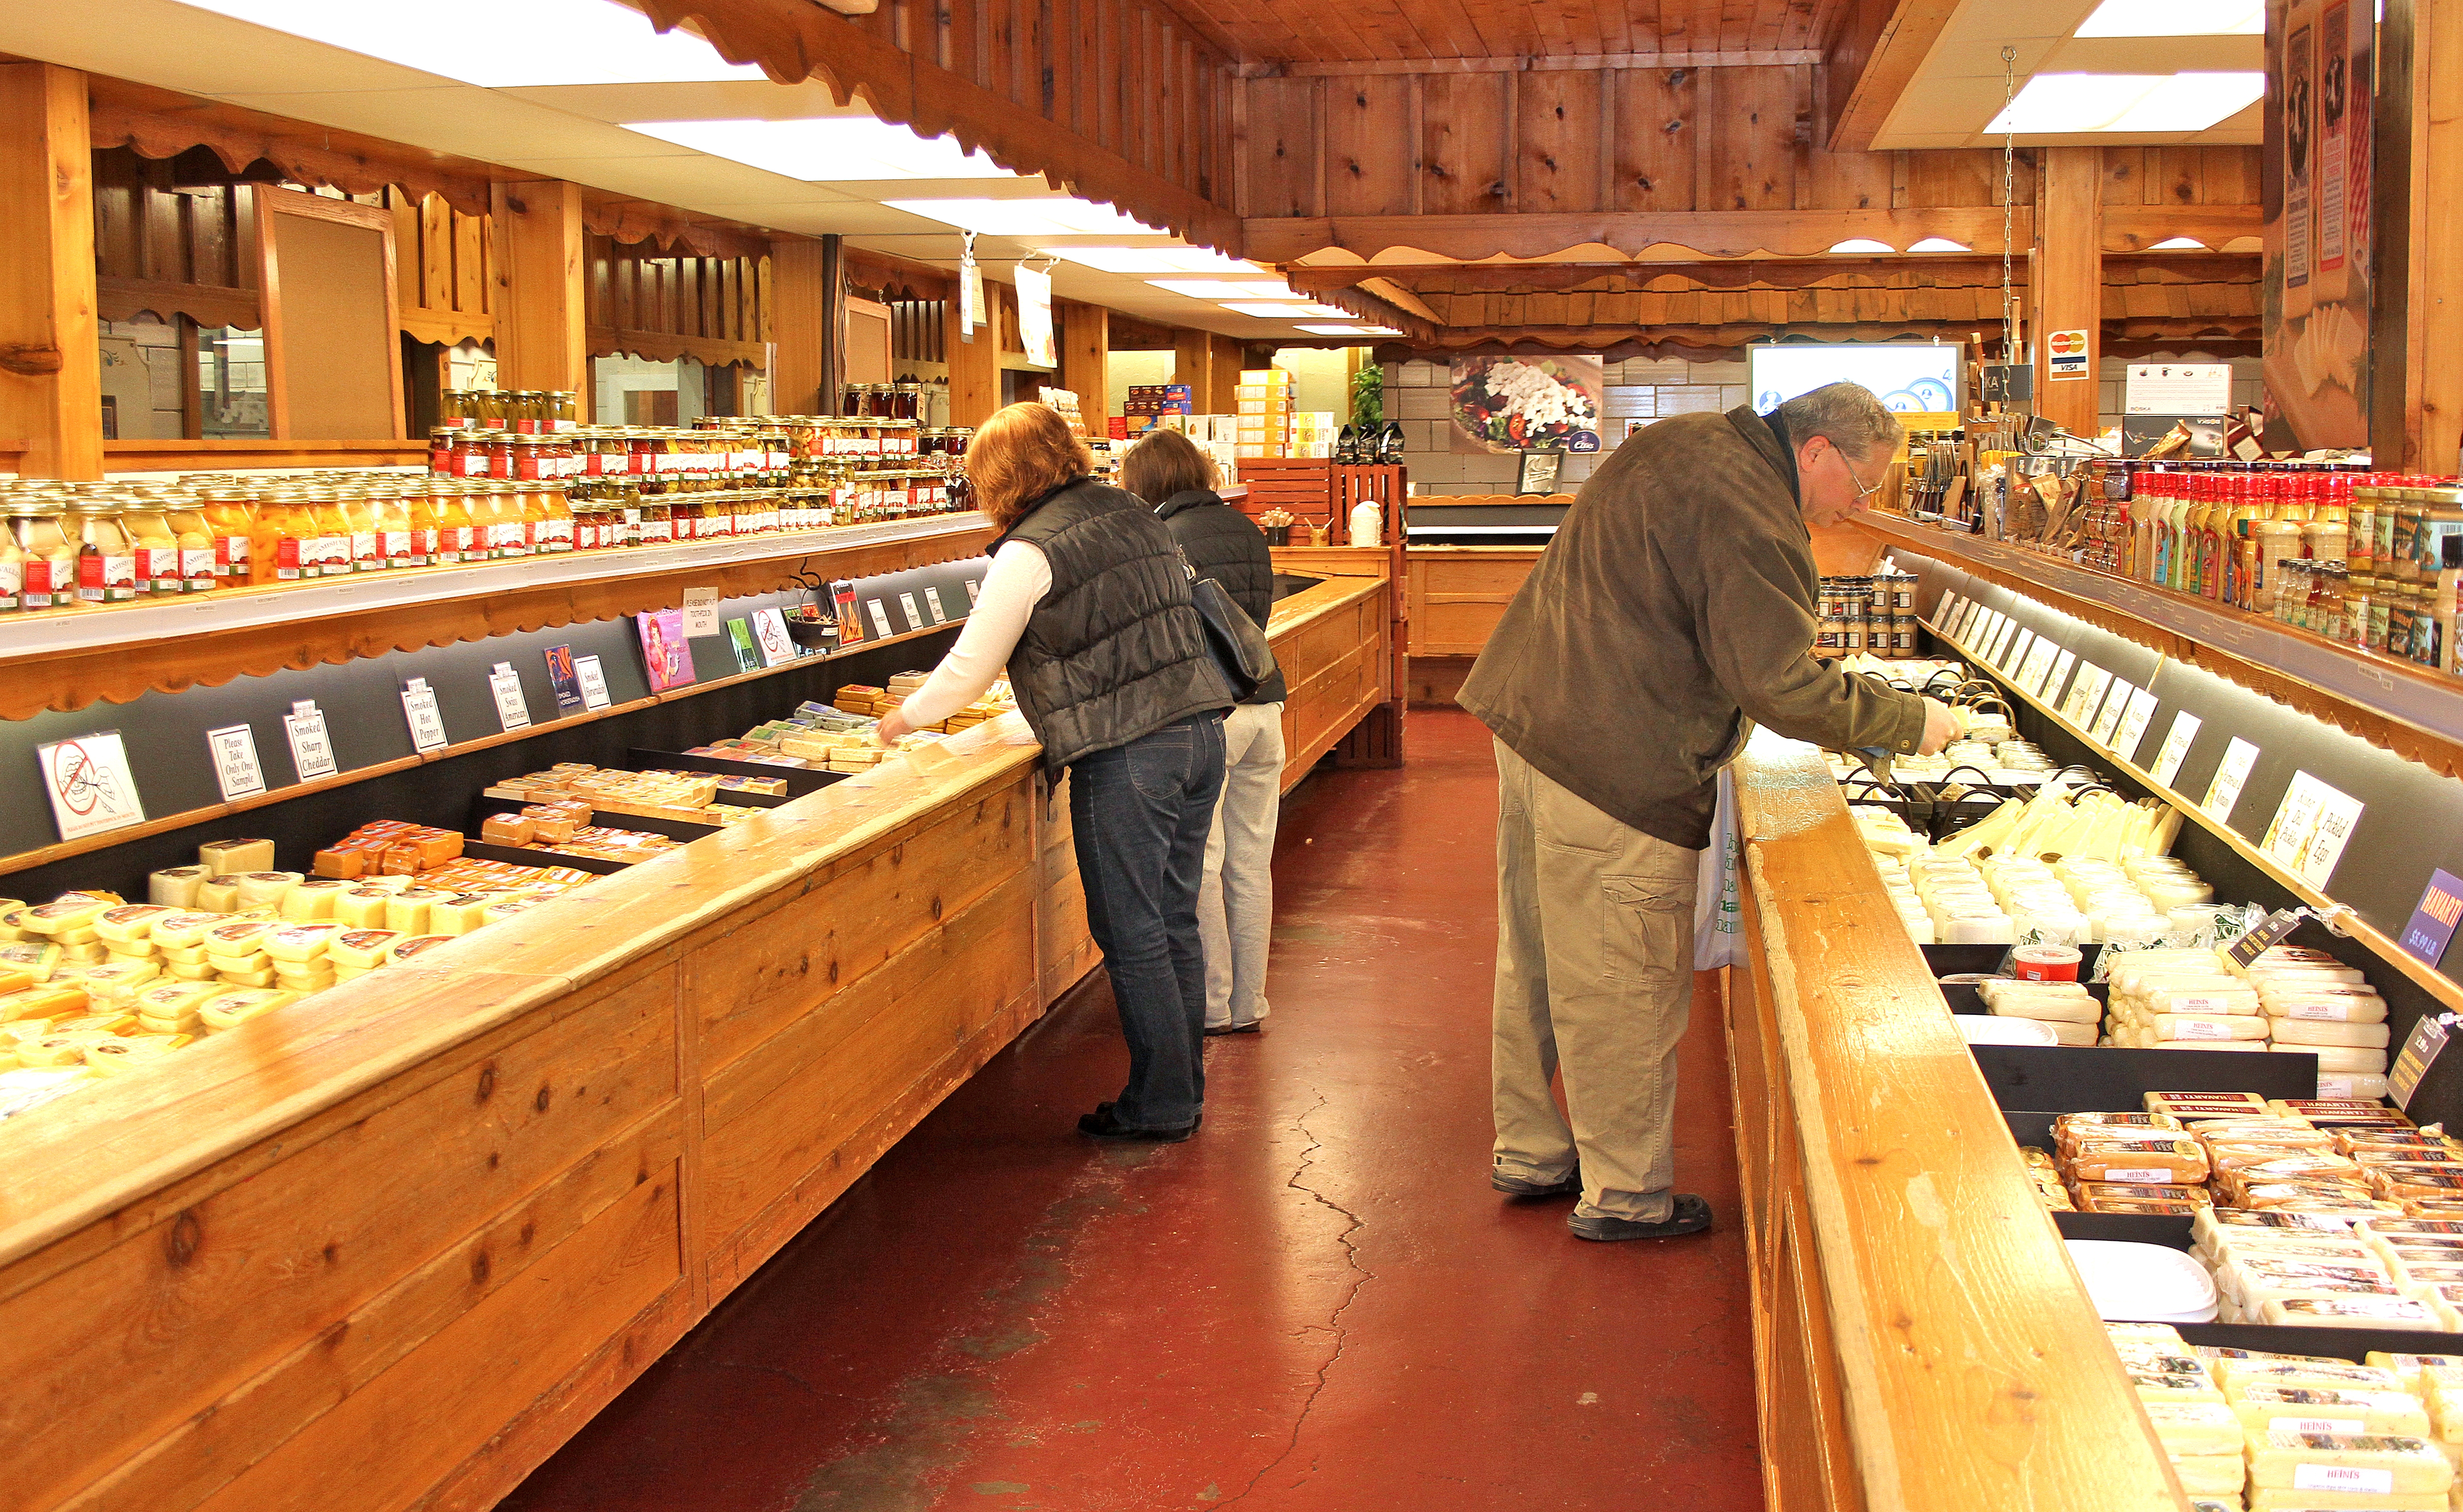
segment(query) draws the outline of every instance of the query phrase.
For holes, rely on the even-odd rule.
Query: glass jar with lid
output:
[[[11,609],[28,611],[73,607],[76,592],[77,546],[65,528],[65,497],[36,493],[11,494],[0,508],[0,525],[11,543],[11,566],[0,580],[0,587],[13,583]]]
[[[439,489],[430,495],[429,507],[436,525],[431,559],[435,565],[455,565],[483,559],[477,540],[477,525],[470,509],[470,492],[467,486],[457,484]]]
[[[531,492],[534,502],[534,541],[536,552],[543,555],[570,553],[576,549],[576,518],[562,482],[552,480],[534,486]]]
[[[120,500],[112,497],[89,494],[72,498],[64,524],[78,541],[76,571],[76,603],[89,607],[131,602],[139,596],[134,542],[128,534]]]
[[[133,578],[139,597],[176,597],[185,591],[182,576],[179,536],[157,500],[148,497],[124,501],[120,514],[121,524],[128,537],[135,560]]]

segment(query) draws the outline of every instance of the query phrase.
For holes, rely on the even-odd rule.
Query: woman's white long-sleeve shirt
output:
[[[902,712],[908,723],[919,728],[938,724],[984,694],[1004,670],[1040,600],[1051,590],[1053,580],[1048,560],[1037,546],[1014,539],[1003,545],[995,555],[957,641],[924,686],[903,703]]]

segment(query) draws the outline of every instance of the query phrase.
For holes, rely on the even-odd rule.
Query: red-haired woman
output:
[[[1207,839],[1224,771],[1223,714],[1235,701],[1209,648],[1172,536],[1137,496],[1091,481],[1091,458],[1056,409],[1032,402],[1002,408],[971,439],[965,462],[979,508],[1003,529],[977,601],[954,646],[926,682],[880,726],[883,742],[942,720],[984,692],[1006,665],[1019,706],[1042,745],[1047,772],[1069,772],[1073,836],[1093,934],[1103,953],[1131,1061],[1121,1097],[1079,1120],[1080,1131],[1099,1138],[1181,1141],[1196,1130],[1203,1106],[1204,958],[1196,910]]]

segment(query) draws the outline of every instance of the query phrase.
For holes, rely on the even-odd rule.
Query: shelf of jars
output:
[[[274,476],[226,473],[100,484],[15,483],[0,492],[0,718],[11,718],[364,656],[674,607],[692,587],[734,597],[975,556],[992,532],[967,505],[956,448],[923,453],[918,427],[899,420],[788,417],[747,427],[585,427],[520,432],[447,427],[426,475],[368,470]]]
[[[2163,581],[2146,581],[2125,572],[2150,545],[2147,541],[2057,551],[2032,542],[1996,540],[1888,513],[1857,515],[1857,524],[1890,550],[1931,557],[1994,581],[2038,596],[2060,609],[2159,653],[2189,663],[2449,775],[2463,776],[2463,678],[2386,647],[2390,626],[2381,621],[2375,646],[2345,633],[2357,619],[2341,611],[2353,568],[2347,557],[2338,578],[2283,565],[2313,560],[2289,555],[2270,558],[2263,609],[2256,583],[2247,588],[2248,608],[2227,591],[2246,581],[2236,564],[2228,580],[2218,570],[2216,597],[2169,585],[2169,553]],[[2285,581],[2300,584],[2299,602],[2276,592]],[[2325,607],[2330,583],[2339,607]],[[2423,603],[2435,592],[2433,572]]]

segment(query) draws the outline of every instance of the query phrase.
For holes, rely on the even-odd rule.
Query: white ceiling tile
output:
[[[464,85],[444,84],[419,89],[334,93],[221,93],[215,98],[267,113],[363,133],[485,161],[499,161],[507,143],[517,143],[530,158],[671,156],[687,150],[609,125]]]
[[[271,92],[392,90],[437,84],[437,77],[164,0],[80,0],[76,3],[0,5],[0,51],[200,95],[236,88]]]

